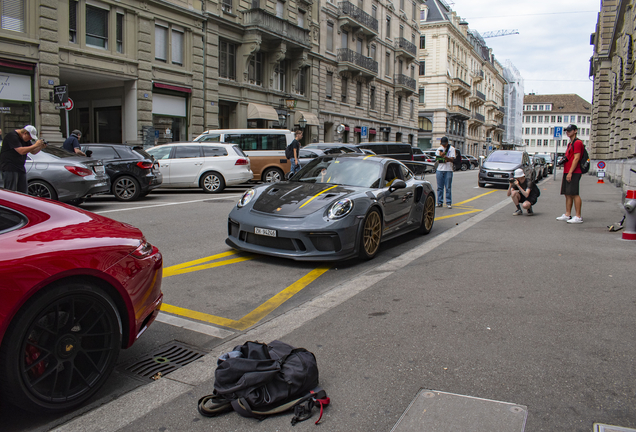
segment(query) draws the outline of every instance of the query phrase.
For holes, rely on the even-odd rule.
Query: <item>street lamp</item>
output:
[[[307,121],[304,117],[299,120],[299,124],[300,128],[304,130],[307,124]]]

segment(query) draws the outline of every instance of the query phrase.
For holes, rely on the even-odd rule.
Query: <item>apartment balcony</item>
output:
[[[406,61],[410,61],[414,60],[417,56],[417,49],[416,45],[402,37],[400,37],[395,43],[395,48],[396,52],[395,53],[396,57],[403,57]]]
[[[492,100],[486,100],[484,104],[485,108],[492,109],[497,109],[498,107],[496,103]]]
[[[502,130],[500,131],[504,131],[506,130],[506,126],[504,124],[500,123],[497,125],[497,129]]]
[[[461,120],[466,120],[470,119],[471,115],[471,111],[468,109],[462,106],[458,105],[449,105],[448,110],[450,116],[457,118]]]
[[[483,114],[477,113],[471,113],[471,117],[467,123],[467,126],[482,126],[485,122],[485,118]]]
[[[416,80],[406,75],[400,74],[395,75],[395,91],[399,93],[405,94],[407,97],[413,94],[417,93],[417,84]]]
[[[378,34],[378,20],[362,10],[362,9],[347,1],[338,3],[339,25],[340,27],[345,26],[349,26],[353,32],[360,31],[368,37],[376,37]]]
[[[485,100],[485,96],[482,92],[475,90],[471,95],[469,98],[470,103],[472,103],[478,105],[478,106],[484,104]]]
[[[498,108],[497,106],[497,110],[501,112],[501,113],[505,115],[505,107],[499,106]]]
[[[450,86],[451,90],[452,91],[464,96],[469,96],[471,93],[471,88],[469,84],[462,80],[458,78],[452,78]]]
[[[482,70],[478,71],[471,74],[473,83],[477,83],[483,80],[484,78],[484,71]]]
[[[342,48],[337,51],[338,70],[339,72],[348,71],[367,77],[373,77],[377,76],[378,70],[378,62],[369,57],[366,57],[356,52],[346,48]]]
[[[244,11],[244,23],[246,30],[258,31],[263,41],[281,42],[281,39],[287,43],[289,48],[298,48],[311,49],[310,30],[302,28],[261,9],[252,9]]]

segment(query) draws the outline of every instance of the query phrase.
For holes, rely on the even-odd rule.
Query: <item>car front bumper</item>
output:
[[[479,174],[479,182],[483,183],[496,184],[509,185],[509,179],[512,178],[512,172],[494,171],[485,171],[482,169]]]

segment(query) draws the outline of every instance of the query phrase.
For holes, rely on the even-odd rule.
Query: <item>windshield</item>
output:
[[[521,164],[522,158],[523,153],[519,152],[507,151],[495,151],[489,155],[486,161],[488,162],[503,163],[508,163]]]
[[[363,158],[349,157],[339,157],[320,157],[313,160],[292,177],[291,181],[310,183],[326,183],[360,187],[375,188],[379,187],[381,175],[382,166],[379,162]]]
[[[543,154],[545,155],[535,155],[544,159],[547,163],[551,163],[552,162],[551,155]]]
[[[42,149],[42,151],[56,157],[61,158],[75,157],[78,154],[68,152],[60,147],[48,146],[47,147]]]

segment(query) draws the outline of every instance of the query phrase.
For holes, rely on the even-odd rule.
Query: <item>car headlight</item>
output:
[[[481,174],[486,174],[486,170],[482,169],[480,171]]]
[[[353,208],[353,203],[349,198],[345,198],[338,201],[333,204],[328,211],[328,217],[331,219],[338,219],[342,218],[351,212]]]
[[[237,207],[242,207],[248,204],[252,199],[255,195],[255,193],[254,189],[248,189],[243,195],[237,204]]]

